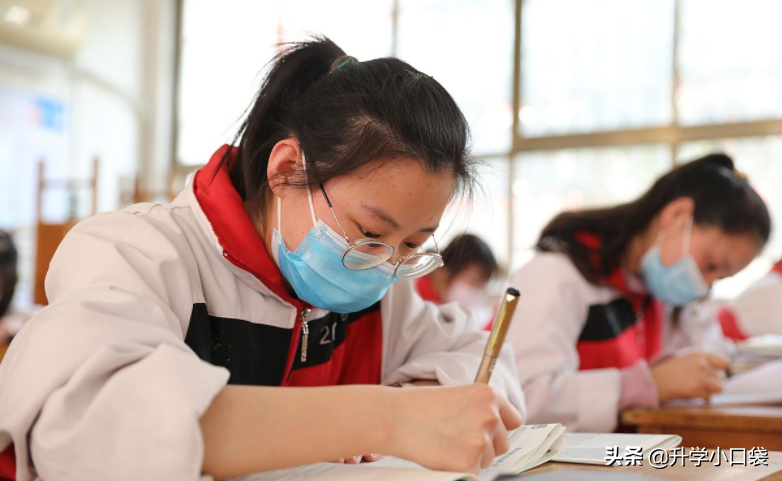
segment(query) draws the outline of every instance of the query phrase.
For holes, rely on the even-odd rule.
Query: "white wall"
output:
[[[26,289],[31,276],[34,237],[31,232],[35,221],[36,163],[41,158],[46,158],[48,177],[79,179],[90,177],[93,159],[97,156],[100,160],[98,211],[120,209],[120,183],[124,178],[127,187],[138,172],[143,172],[142,187],[147,190],[164,191],[171,152],[171,115],[175,36],[175,0],[74,0],[73,5],[81,11],[85,20],[83,40],[73,60],[64,60],[6,46],[0,44],[0,108],[6,112],[0,114],[0,228],[17,230],[21,249],[22,292]],[[66,105],[66,132],[50,132],[29,127],[27,120],[31,99],[39,95]],[[69,198],[62,192],[53,192],[45,197],[44,214],[48,221],[63,221],[70,209]],[[85,191],[78,201],[77,215],[80,219],[91,212],[91,196]],[[18,114],[8,115],[9,108],[15,108]]]
[[[161,191],[165,188],[171,150],[171,112],[173,89],[175,34],[175,0],[81,0],[88,20],[84,44],[75,61],[81,77],[77,83],[77,97],[78,111],[75,117],[78,142],[74,153],[75,161],[74,170],[86,175],[96,154],[101,160],[100,210],[118,209],[117,185],[120,177],[132,177],[138,170],[142,175],[142,187],[148,191]]]

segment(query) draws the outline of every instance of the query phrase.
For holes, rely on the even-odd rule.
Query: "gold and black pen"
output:
[[[510,287],[506,292],[494,322],[484,353],[475,381],[475,383],[479,383],[488,384],[496,362],[499,357],[519,299],[520,293],[517,289]]]

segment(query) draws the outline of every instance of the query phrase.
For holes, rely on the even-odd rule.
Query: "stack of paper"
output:
[[[763,336],[756,336],[740,342],[736,345],[740,352],[751,352],[757,354],[773,356],[782,358],[782,335],[765,335]]]
[[[737,344],[738,353],[731,366],[730,370],[731,374],[740,374],[772,361],[782,359],[782,336],[778,335],[764,335],[750,338]]]
[[[775,404],[782,402],[782,360],[776,360],[729,378],[726,382],[723,392],[713,395],[710,402],[713,405]]]
[[[668,435],[625,434],[621,433],[601,434],[578,433],[570,434],[566,449],[553,459],[557,462],[607,465],[607,447],[617,447],[616,459],[624,459],[628,447],[639,447],[646,458],[653,449],[659,448],[667,450],[678,446],[683,441],[680,436]]]

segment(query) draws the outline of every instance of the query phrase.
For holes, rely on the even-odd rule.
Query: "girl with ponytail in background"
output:
[[[171,205],[141,204],[83,221],[69,233],[53,259],[46,284],[50,305],[21,329],[0,369],[0,445],[7,472],[15,459],[15,479],[73,480],[197,480],[203,473],[220,479],[321,461],[374,459],[373,453],[395,455],[434,469],[478,471],[508,449],[507,430],[520,426],[523,400],[509,351],[494,373],[491,386],[471,385],[487,339],[469,315],[454,305],[439,308],[416,295],[412,281],[443,265],[441,254],[421,252],[422,245],[435,234],[446,205],[454,195],[469,194],[474,178],[473,162],[466,148],[469,133],[464,117],[450,95],[433,79],[394,57],[358,62],[326,38],[291,45],[277,56],[233,144],[219,149]],[[416,382],[450,387],[398,389],[390,386]]]
[[[511,276],[511,284],[524,294],[507,338],[515,347],[517,365],[527,402],[530,423],[561,422],[571,431],[604,432],[615,429],[621,409],[631,407],[653,407],[667,400],[685,398],[707,398],[721,389],[728,361],[719,355],[703,352],[666,356],[666,340],[676,327],[675,317],[663,316],[663,305],[679,307],[706,297],[714,281],[736,274],[756,257],[769,239],[771,228],[769,213],[763,201],[725,155],[714,154],[678,167],[657,180],[639,199],[619,206],[561,213],[544,228],[536,247],[538,252],[530,262]]]
[[[21,325],[21,322],[14,318],[6,317],[10,312],[15,291],[18,279],[17,267],[18,261],[18,253],[12,236],[6,231],[0,230],[0,346],[2,346],[11,339]]]

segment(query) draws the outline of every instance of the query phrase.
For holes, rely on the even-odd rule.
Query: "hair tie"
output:
[[[732,171],[735,176],[741,180],[747,183],[749,182],[748,180],[748,176],[744,173],[735,168]]]
[[[359,61],[355,57],[348,55],[343,55],[332,62],[330,69],[330,72],[333,72],[345,66],[353,63],[357,63]]]

